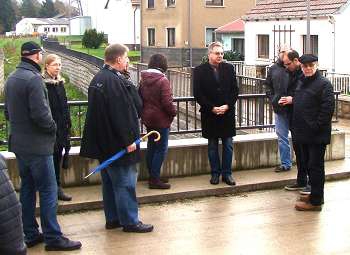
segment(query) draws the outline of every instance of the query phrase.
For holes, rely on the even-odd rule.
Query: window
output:
[[[175,47],[175,28],[167,28],[167,47]]]
[[[50,32],[50,27],[44,27],[44,32]]]
[[[58,32],[58,27],[53,27],[52,30],[52,32],[55,32],[53,33]]]
[[[167,7],[174,7],[176,3],[175,2],[177,1],[173,0],[166,0],[167,2]]]
[[[269,59],[269,35],[258,35],[258,58]]]
[[[206,6],[223,6],[223,0],[206,0]]]
[[[311,35],[310,38],[310,42],[311,54],[313,54],[317,56],[318,56],[318,35]],[[306,51],[306,35],[303,35],[303,52],[305,55]]]
[[[155,46],[155,29],[153,28],[148,28],[148,46]]]
[[[244,39],[240,38],[232,38],[231,41],[231,49],[236,52],[242,54],[240,55],[244,55]]]
[[[61,32],[64,33],[66,32],[66,27],[61,27]]]
[[[216,41],[215,33],[215,29],[217,28],[206,28],[205,41],[206,47],[211,43],[215,41]]]
[[[147,8],[154,8],[154,0],[148,0],[148,3]]]

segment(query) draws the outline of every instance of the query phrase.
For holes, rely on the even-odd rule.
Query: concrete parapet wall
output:
[[[162,175],[172,177],[190,176],[210,173],[210,168],[207,155],[207,140],[202,138],[195,138],[191,139],[169,140],[169,151],[166,159],[163,165]],[[269,133],[270,134],[239,135],[234,138],[234,150],[233,171],[271,167],[278,165],[279,161],[277,138],[275,134]],[[65,186],[73,186],[95,184],[100,183],[100,175],[98,174],[89,178],[87,181],[82,178],[88,174],[89,170],[97,166],[97,161],[79,157],[79,147],[73,147],[70,153],[70,167],[66,170],[62,170],[62,184]],[[326,160],[336,160],[345,158],[345,132],[334,131],[332,135],[332,140],[331,144],[327,146],[326,156]],[[1,152],[7,160],[10,178],[18,189],[20,181],[18,174],[17,166],[14,154],[9,152]],[[139,180],[147,179],[148,175],[144,157],[145,157],[146,143],[141,143],[142,155],[142,160],[138,167],[139,171]]]
[[[0,94],[3,94],[4,88],[4,60],[5,57],[2,49],[0,47]]]

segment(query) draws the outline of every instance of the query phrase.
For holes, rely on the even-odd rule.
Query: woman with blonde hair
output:
[[[53,157],[58,189],[58,199],[64,201],[70,201],[72,197],[64,193],[61,184],[60,178],[61,162],[62,162],[62,168],[67,169],[68,167],[68,155],[70,147],[69,138],[71,123],[70,114],[67,101],[66,92],[64,86],[64,79],[60,76],[61,66],[61,60],[59,56],[54,54],[50,54],[46,56],[44,64],[44,75],[43,73],[44,80],[48,93],[49,102],[52,116],[57,125],[56,138]],[[64,148],[65,152],[62,160],[62,154]]]

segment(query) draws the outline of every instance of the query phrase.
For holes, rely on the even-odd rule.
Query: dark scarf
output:
[[[40,73],[41,71],[41,66],[32,60],[28,58],[24,57],[21,57],[21,61],[24,62],[28,63],[35,67]]]

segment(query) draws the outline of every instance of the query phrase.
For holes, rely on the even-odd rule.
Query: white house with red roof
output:
[[[264,0],[257,2],[256,6],[242,17],[245,22],[245,62],[249,65],[266,65],[272,62],[278,53],[278,48],[282,45],[289,45],[294,49],[298,51],[300,55],[305,52],[306,44],[307,23],[306,19],[307,15],[307,1],[299,0]],[[350,67],[349,63],[350,55],[348,38],[350,19],[350,0],[311,0],[311,49],[314,54],[318,55],[320,67],[332,71],[339,73],[350,73]]]
[[[241,19],[237,19],[216,29],[215,31],[217,40],[222,42],[224,47],[224,50],[230,50],[235,51],[239,53],[244,56],[244,21]]]

